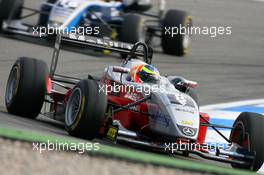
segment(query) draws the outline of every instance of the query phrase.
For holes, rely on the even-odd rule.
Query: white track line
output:
[[[216,109],[217,107],[217,109],[226,108],[240,106],[250,105],[254,105],[264,103],[264,99],[257,99],[253,100],[239,101],[234,102],[224,103],[209,105],[202,106],[200,107],[201,111],[208,110]]]

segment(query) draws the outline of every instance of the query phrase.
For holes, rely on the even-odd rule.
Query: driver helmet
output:
[[[132,81],[133,81],[137,83],[157,83],[160,79],[160,74],[158,70],[158,69],[151,65],[144,63],[137,65],[131,68],[130,72]]]

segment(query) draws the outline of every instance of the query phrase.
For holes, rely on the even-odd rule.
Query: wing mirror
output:
[[[173,83],[176,88],[181,87],[191,88],[195,88],[198,87],[198,83],[194,81],[188,80],[182,77],[174,76],[168,76],[167,78]]]
[[[197,88],[198,87],[198,83],[197,82],[185,79],[184,80],[183,82],[182,82],[184,86],[191,88]]]

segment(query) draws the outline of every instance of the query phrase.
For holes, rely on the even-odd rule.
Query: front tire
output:
[[[48,75],[48,68],[45,62],[37,59],[31,58],[22,57],[22,58],[17,59],[10,72],[6,88],[5,99],[6,107],[8,112],[12,114],[17,115],[28,118],[36,118],[40,112],[43,104],[46,91],[45,79]]]
[[[260,114],[247,112],[242,112],[238,117],[233,125],[233,129],[234,128],[231,132],[230,137],[231,142],[237,144],[243,148],[249,150],[247,151],[255,153],[255,158],[251,165],[245,166],[246,165],[230,164],[235,168],[246,169],[250,170],[257,171],[260,169],[263,164],[264,156],[264,140],[263,136],[264,130],[264,116]]]
[[[106,106],[107,108],[106,96],[104,92],[100,92],[98,84],[93,80],[86,79],[80,81],[74,88],[67,104],[65,116],[65,125],[67,130],[70,135],[81,138],[90,139],[90,140],[95,138],[98,136],[99,130],[103,123],[105,118]]]
[[[178,10],[169,10],[165,15],[164,19],[162,21],[162,34],[161,41],[162,48],[164,53],[177,56],[183,56],[187,54],[188,54],[190,45],[190,36],[187,32],[184,34],[180,34],[180,29],[183,28],[187,29],[192,26],[192,18],[187,12]],[[172,33],[172,28],[177,29],[178,29],[178,32],[173,36],[171,35]],[[166,27],[168,30],[170,27],[170,34],[166,31]]]

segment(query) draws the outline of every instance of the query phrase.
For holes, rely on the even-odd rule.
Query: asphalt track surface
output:
[[[244,0],[191,0],[187,1],[171,0],[168,3],[168,7],[181,9],[190,12],[193,17],[195,26],[232,26],[232,34],[229,36],[219,36],[213,39],[208,35],[194,35],[191,50],[191,52],[188,57],[182,58],[161,54],[158,49],[153,59],[153,64],[159,69],[162,74],[175,75],[183,76],[189,79],[199,82],[199,87],[197,90],[201,105],[212,104],[216,103],[242,100],[247,99],[264,98],[264,31],[263,15],[264,7],[264,3],[260,1]],[[45,60],[49,65],[51,60],[52,48],[34,43],[25,42],[0,36],[0,125],[32,130],[33,131],[57,135],[67,135],[63,125],[40,116],[35,120],[30,120],[12,116],[6,113],[4,101],[5,88],[8,75],[12,65],[18,56],[24,56],[33,57]],[[59,72],[64,74],[85,77],[89,74],[101,74],[105,66],[119,64],[120,60],[114,57],[96,56],[87,55],[73,52],[63,51],[61,57],[59,64]],[[26,0],[26,5],[37,8],[40,1],[30,0]]]

